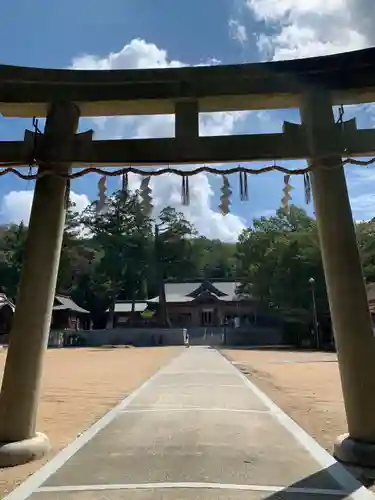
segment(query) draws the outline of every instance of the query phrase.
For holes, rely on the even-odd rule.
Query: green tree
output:
[[[88,267],[92,260],[93,256],[93,249],[86,245],[86,241],[82,232],[82,227],[80,223],[80,215],[76,210],[76,205],[71,201],[66,212],[66,218],[61,252],[58,278],[57,285],[57,289],[60,293],[73,294],[77,285],[77,281],[81,275],[88,272]]]
[[[308,311],[311,306],[311,289],[309,283],[309,278],[314,277],[316,284],[316,290],[317,306],[322,313],[327,311],[327,305],[324,276],[321,259],[315,220],[308,216],[304,210],[291,205],[290,211],[278,210],[276,215],[268,218],[262,217],[253,221],[253,227],[243,231],[239,238],[237,246],[238,274],[242,279],[240,289],[241,293],[253,295],[272,308],[284,311],[303,310]]]
[[[368,282],[375,282],[375,217],[369,221],[358,223],[356,227],[357,233],[357,239],[361,257],[364,276]]]
[[[195,227],[184,217],[183,213],[177,211],[173,208],[169,206],[161,211],[159,215],[158,228],[158,240],[156,243],[156,265],[161,266],[163,270],[163,277],[179,280],[188,278],[192,276],[196,270],[193,258],[193,238],[197,233]]]
[[[194,262],[196,271],[195,276],[209,279],[224,278],[235,278],[236,274],[236,244],[223,242],[217,239],[211,240],[202,236],[198,236],[192,242],[192,258]]]
[[[27,233],[27,229],[22,221],[19,225],[13,224],[3,228],[0,238],[0,257],[1,281],[1,285],[6,291],[9,297],[15,300],[22,267],[24,249]]]
[[[150,265],[150,253],[152,238],[152,231],[151,219],[145,214],[139,199],[138,193],[125,192],[120,190],[108,197],[104,211],[98,212],[96,203],[91,204],[83,213],[80,218],[80,223],[92,237],[92,243],[99,253],[99,262],[96,268],[96,276],[101,285],[102,293],[106,294],[108,298],[107,303],[113,313],[114,303],[119,299],[135,299],[144,293],[144,285]]]

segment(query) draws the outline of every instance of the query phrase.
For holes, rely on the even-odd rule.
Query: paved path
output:
[[[103,418],[20,487],[8,496],[6,500],[80,500],[177,499],[201,500],[226,499],[235,500],[286,499],[375,498],[362,487],[311,438],[214,349],[203,347],[191,347],[176,358],[138,390]]]

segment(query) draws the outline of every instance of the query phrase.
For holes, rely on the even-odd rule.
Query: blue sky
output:
[[[350,0],[245,0],[191,0],[187,2],[172,0],[87,0],[56,2],[41,0],[13,0],[2,7],[0,23],[0,63],[26,66],[91,68],[164,67],[173,64],[208,64],[213,60],[225,64],[310,56],[356,49],[373,45],[372,32],[367,23],[369,9],[374,10],[373,1],[359,0],[354,8]],[[231,178],[233,193],[232,214],[224,218],[217,212],[220,178],[201,176],[191,182],[191,206],[183,210],[203,234],[232,241],[254,216],[271,213],[280,206],[283,183],[281,174],[267,174],[249,178],[249,202],[240,202],[238,195],[238,178]],[[298,121],[298,112],[277,110],[233,115],[227,113],[202,117],[201,134],[255,133],[280,131],[283,120]],[[82,120],[81,129],[94,128],[97,137],[147,137],[172,135],[174,120],[170,117],[143,117],[138,119],[111,118],[103,120]],[[27,219],[32,197],[32,185],[8,176],[2,178],[0,184],[0,222]],[[359,220],[375,216],[374,182],[375,175],[369,170],[353,168],[348,179],[354,214]],[[155,212],[168,203],[179,207],[179,180],[165,177],[153,184]],[[96,197],[98,177],[91,175],[73,183],[74,198],[80,208]],[[0,140],[21,139],[25,128],[31,128],[31,121],[0,118]],[[375,117],[372,106],[364,108],[347,108],[345,117],[357,116],[359,126],[373,127]],[[304,207],[302,179],[293,177],[293,202]],[[116,180],[111,180],[109,188],[117,188]]]

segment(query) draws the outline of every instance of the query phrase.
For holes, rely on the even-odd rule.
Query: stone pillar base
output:
[[[0,468],[7,467],[11,467],[24,464],[28,462],[42,458],[51,449],[49,440],[47,436],[41,433],[37,433],[34,438],[26,439],[21,441],[2,443],[0,441]]]
[[[334,445],[334,457],[338,460],[349,465],[355,465],[366,468],[375,468],[375,443],[362,442],[351,439],[347,433],[338,437]]]

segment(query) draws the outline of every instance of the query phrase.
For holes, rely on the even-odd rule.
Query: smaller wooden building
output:
[[[76,304],[69,296],[59,294],[55,296],[52,314],[51,329],[56,330],[73,330],[90,329],[90,313],[86,310]]]
[[[205,280],[187,280],[183,282],[165,282],[165,288],[166,300],[169,318],[172,326],[189,328],[200,327],[219,327],[225,325],[232,326],[249,324],[253,324],[257,317],[258,302],[251,298],[243,298],[236,293],[239,283],[225,279]],[[159,302],[159,296],[148,300],[148,304],[157,306]]]
[[[255,299],[239,297],[237,293],[238,283],[225,279],[207,280],[187,280],[183,282],[165,282],[165,291],[168,314],[171,327],[198,328],[216,328],[225,325],[236,327],[238,323],[243,326],[257,323],[262,324],[263,317],[258,311],[258,303]],[[115,305],[113,326],[119,328],[128,327],[132,323],[152,326],[155,322],[154,318],[157,314],[159,303],[159,296],[143,301],[135,301],[133,314],[132,310],[132,301],[119,301]],[[107,328],[113,327],[108,324]]]
[[[139,300],[134,301],[134,307],[132,300],[124,300],[116,302],[114,312],[113,323],[113,328],[121,328],[126,327],[130,325],[130,323],[135,324],[142,324],[142,326],[147,325],[149,321],[150,317],[146,312],[148,306],[147,302]],[[107,328],[111,328],[112,325],[108,323]],[[107,312],[109,319],[109,309],[105,312]]]
[[[0,293],[0,344],[4,343],[8,343],[10,330],[11,330],[13,318],[15,307],[14,303],[10,301],[5,293]]]

